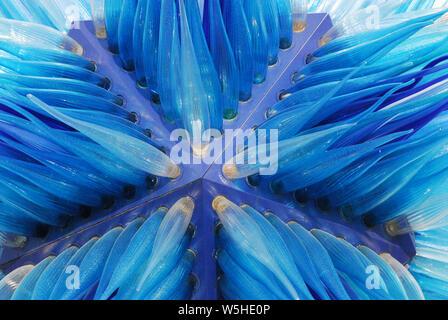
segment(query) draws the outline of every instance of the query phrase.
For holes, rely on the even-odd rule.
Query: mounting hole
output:
[[[224,119],[229,121],[234,120],[237,118],[238,114],[239,113],[232,109],[226,109],[228,110],[224,110]]]
[[[159,149],[160,151],[167,155],[168,153],[167,149],[165,148],[167,147],[161,146]]]
[[[276,66],[279,62],[279,60],[278,56],[276,57],[270,57],[269,60],[269,67],[272,68]]]
[[[254,84],[258,85],[263,83],[266,79],[266,76],[258,73],[255,73],[254,78]]]
[[[189,276],[189,280],[192,288],[193,290],[194,291],[198,290],[198,289],[200,286],[199,278],[193,273],[192,272]],[[197,256],[196,254],[195,252],[195,256]],[[189,249],[189,250],[193,251],[190,249]]]
[[[120,94],[119,94],[115,97],[117,97],[117,104],[122,107],[125,107],[126,105],[126,99]]]
[[[283,100],[289,97],[290,95],[291,97],[291,93],[286,93],[286,90],[284,90],[281,92],[280,93],[278,97],[279,101]]]
[[[125,71],[130,72],[136,71],[135,70],[135,66],[133,62],[134,61],[129,61],[125,62],[122,62],[122,67]]]
[[[196,233],[196,227],[192,224],[190,223],[188,227],[188,231],[186,232],[189,232],[191,235],[192,240],[194,237],[195,239]]]
[[[152,130],[148,128],[149,129],[145,129],[144,131],[144,135],[151,139],[153,135]]]
[[[136,193],[136,187],[132,185],[127,185],[129,186],[125,186],[123,192],[123,196],[124,198],[129,200],[135,197]]]
[[[214,231],[215,235],[219,233],[219,231],[223,228],[223,224],[220,222],[215,226]]]
[[[327,197],[323,197],[316,200],[316,207],[321,211],[324,213],[328,213],[330,211],[330,207],[331,208],[329,199]]]
[[[159,105],[161,104],[160,95],[154,91],[152,89],[150,92],[150,99],[153,104]]]
[[[292,41],[290,39],[286,38],[281,38],[280,41],[280,49],[285,50],[287,50],[291,48],[292,46]]]
[[[111,86],[111,80],[109,78],[105,77],[100,84],[100,86],[104,88],[106,90],[110,90]]]
[[[50,228],[49,226],[41,224],[39,224],[36,229],[36,233],[37,237],[42,239],[46,237],[48,235]]]
[[[252,94],[250,93],[246,94],[244,93],[240,93],[239,98],[239,102],[242,103],[247,103],[251,101],[252,99]]]
[[[79,215],[84,219],[86,219],[90,217],[92,213],[92,208],[88,206],[82,205],[81,205],[79,209]]]
[[[159,181],[158,177],[150,175],[146,179],[147,188],[150,190],[154,190],[157,185]]]
[[[145,78],[141,79],[136,81],[138,87],[142,89],[147,89],[147,83]]]
[[[92,72],[96,72],[98,70],[98,66],[96,62],[92,60],[89,62],[92,64],[93,68]]]
[[[104,196],[102,200],[102,205],[104,210],[108,210],[108,209],[112,208],[115,203],[115,198],[112,196]]]
[[[348,215],[347,212],[346,212],[340,207],[339,206],[338,211],[339,215],[343,218],[342,219],[346,221],[346,222],[350,222],[354,220],[353,219],[352,216]]]
[[[135,112],[131,112],[128,117],[128,120],[135,124],[137,124],[139,120],[138,114]]]
[[[291,82],[293,85],[297,83],[304,78],[305,78],[305,75],[304,74],[300,74],[298,77],[298,72],[296,72],[292,74],[291,78]]]
[[[120,54],[119,53],[119,49],[117,45],[111,45],[113,46],[108,46],[108,50],[111,54],[116,55]]]
[[[256,174],[248,177],[246,179],[247,184],[252,187],[258,187],[260,184],[260,179],[261,181],[260,175]]]
[[[369,229],[374,228],[376,224],[375,221],[375,217],[372,213],[368,213],[361,216],[361,221],[364,225],[365,226]]]
[[[312,58],[313,58],[311,54],[307,54],[309,55],[306,55],[305,59],[305,63],[308,64],[309,64],[313,61]]]
[[[353,208],[350,204],[347,204],[340,206],[338,209],[339,214],[346,220],[351,220],[353,215]]]
[[[301,189],[303,190],[298,190],[294,192],[294,198],[296,202],[303,206],[304,205],[305,205],[308,203],[309,199],[305,191],[305,190]]]

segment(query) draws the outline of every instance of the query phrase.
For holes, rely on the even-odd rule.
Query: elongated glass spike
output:
[[[8,188],[23,196],[28,200],[41,207],[46,208],[46,210],[58,216],[61,212],[65,215],[74,215],[74,212],[76,212],[76,206],[68,204],[67,201],[64,201],[50,194],[30,183],[26,180],[5,170],[2,170],[2,177],[7,177],[9,180],[7,187]]]
[[[95,29],[95,33],[98,38],[102,39],[106,39],[107,37],[105,21],[105,0],[90,0],[91,4],[91,9],[93,14],[93,18]]]
[[[311,230],[312,234],[325,246],[336,268],[341,272],[347,275],[360,290],[364,294],[371,299],[390,300],[387,286],[381,278],[378,290],[369,290],[367,286],[366,286],[368,274],[366,272],[372,264],[365,256],[345,240],[337,238],[327,232],[320,230]]]
[[[117,237],[121,234],[123,229],[120,226],[119,228],[115,228],[108,232],[98,240],[86,254],[79,267],[80,274],[79,275],[79,281],[80,285],[79,290],[66,290],[64,294],[59,298],[62,300],[66,300],[81,299],[92,286],[96,284],[102,272],[110,252],[116,241]]]
[[[383,37],[391,33],[404,27],[423,22],[427,22],[432,23],[446,12],[438,9],[437,11],[420,15],[412,19],[406,19],[399,23],[397,23],[394,19],[391,25],[385,23],[384,27],[381,26],[377,28],[368,29],[363,32],[348,35],[335,40],[314,52],[310,59],[311,61],[319,57],[355,46],[376,38]],[[396,48],[391,51],[398,50],[402,53],[403,52],[402,47],[408,42],[412,42],[415,36],[407,40]],[[427,30],[430,31],[432,26],[428,26],[428,27],[418,32],[417,35]],[[330,34],[328,37],[334,36]],[[408,48],[411,50],[414,48]]]
[[[254,61],[254,83],[259,84],[265,81],[267,72],[269,59],[268,44],[268,39],[266,25],[262,13],[261,0],[244,0],[244,5],[245,11],[252,37],[252,45]]]
[[[161,224],[156,236],[149,261],[141,280],[137,287],[137,291],[141,290],[145,280],[153,273],[155,269],[161,262],[179,243],[183,237],[190,223],[193,213],[195,207],[193,199],[189,197],[184,197],[178,201],[170,208]]]
[[[278,218],[274,214],[268,213],[263,216],[272,224],[275,229],[279,233],[292,257],[297,267],[298,271],[302,276],[307,285],[311,287],[315,293],[317,293],[322,300],[329,300],[330,298],[324,286],[320,281],[319,276],[312,263],[306,249],[300,239]],[[250,214],[249,207],[243,206],[243,210]],[[268,234],[276,234],[264,232],[267,236],[272,239]],[[261,221],[257,215],[251,215],[252,217],[256,217]],[[261,222],[257,224],[261,227]],[[291,279],[295,279],[292,276]]]
[[[174,28],[172,39],[171,48],[171,59],[169,63],[169,67],[168,94],[172,96],[172,102],[171,109],[168,111],[171,112],[172,118],[168,117],[169,113],[165,113],[166,120],[176,123],[178,127],[182,127],[182,96],[182,89],[181,91],[182,84],[181,71],[182,65],[181,67],[180,30],[180,23],[178,18],[177,9],[173,2],[174,9],[172,13],[173,15],[173,24],[172,28]],[[159,49],[159,57],[162,53]],[[166,108],[162,106],[164,109]]]
[[[53,171],[54,172],[46,172],[57,179],[60,174],[60,179],[89,189],[94,193],[110,192],[112,194],[119,194],[121,191],[120,186],[113,185],[108,180],[99,177],[98,173],[92,168],[85,165],[81,159],[56,153],[50,156],[46,152],[42,152],[38,150],[33,150],[25,146],[18,144],[11,140],[4,138],[8,144],[23,152]],[[74,209],[65,202],[58,201],[48,193],[40,192],[34,190],[30,190],[27,183],[20,178],[19,180],[23,189],[34,197],[39,204],[48,208],[53,208],[57,211],[69,214]],[[6,172],[2,172],[3,175],[12,176]],[[10,179],[12,181],[16,180],[15,176]],[[70,201],[70,197],[66,200]],[[74,192],[72,187],[72,192]]]
[[[56,4],[61,10],[66,19],[66,23],[68,27],[77,22],[87,20],[91,20],[92,18],[91,6],[90,5],[89,0],[53,0]]]
[[[279,29],[278,12],[276,0],[261,0],[262,9],[262,13],[263,17],[266,27],[268,42],[268,64],[271,66],[276,64],[278,60],[278,56],[280,39]]]
[[[208,16],[207,21],[211,24],[209,25],[210,35],[209,42],[210,50],[221,85],[222,89],[222,95],[223,115],[224,119],[234,119],[238,113],[239,87],[239,80],[238,69],[229,39],[225,27],[219,0],[207,0],[205,5],[208,5]]]
[[[240,208],[222,196],[218,196],[213,202],[213,208],[217,213],[226,231],[234,243],[239,249],[244,251],[274,273],[290,297],[297,300],[299,296],[296,290],[290,281],[281,269],[277,261],[273,259],[266,246],[267,240],[260,229],[252,218]]]
[[[138,0],[124,0],[123,3],[118,28],[118,49],[122,62],[124,69],[129,70],[129,71],[134,70],[134,58],[133,45],[131,45],[133,38],[132,32],[129,32],[130,26],[133,26],[135,20],[135,16],[137,8]]]
[[[9,300],[13,295],[16,290],[24,278],[33,270],[34,266],[30,265],[26,265],[17,269],[16,269],[4,277],[0,282],[0,300]]]
[[[72,246],[66,249],[53,260],[42,273],[33,290],[32,300],[48,300],[52,292],[54,285],[60,276],[61,274],[65,273],[65,268],[72,257],[78,250],[77,247]]]
[[[360,33],[367,30],[379,29],[383,26],[379,24],[386,17],[392,13],[405,1],[401,0],[392,0],[390,1],[385,1],[378,5],[370,6],[363,8],[355,13],[353,13],[348,17],[343,19],[329,30],[319,41],[320,47],[340,37]]]
[[[432,197],[427,200],[416,210],[394,220],[388,222],[387,227],[388,233],[394,236],[402,234],[406,234],[413,231],[426,231],[439,228],[440,224],[445,225],[445,219],[448,215],[448,198],[446,194]]]
[[[42,77],[10,74],[0,74],[0,79],[15,85],[18,86],[39,89],[59,90],[63,88],[69,92],[75,92],[97,97],[102,98],[120,106],[122,106],[124,102],[122,97],[117,96],[101,87],[90,83],[79,80],[63,78]]]
[[[122,7],[123,2],[114,0],[105,0],[104,9],[105,7],[105,24],[109,49],[111,52],[116,54],[119,53],[118,42],[118,30],[120,18]]]
[[[375,140],[359,145],[328,151],[328,154],[325,160],[322,159],[323,154],[319,153],[313,155],[307,159],[308,165],[304,164],[307,168],[294,169],[294,165],[290,167],[290,173],[285,175],[284,177],[279,177],[273,180],[272,187],[275,192],[283,193],[301,189],[305,187],[321,181],[340,170],[348,166],[355,161],[369,153],[376,148],[391,141],[410,133],[408,132],[400,132],[402,133],[393,134],[382,139]],[[320,157],[321,161],[318,160]]]
[[[276,0],[277,4],[278,14],[279,25],[280,37],[280,43],[279,45],[281,49],[286,49],[291,47],[293,39],[293,22],[292,13],[291,0]]]
[[[142,87],[147,87],[144,65],[143,44],[144,33],[144,29],[148,7],[149,0],[139,0],[137,6],[134,24],[133,31],[133,39],[132,43],[133,47],[135,69],[137,80],[138,85]]]
[[[42,207],[33,203],[22,196],[13,189],[3,183],[4,191],[0,196],[3,203],[10,205],[17,210],[22,211],[27,216],[37,220],[38,221],[49,225],[61,227],[66,224],[68,217],[61,214],[58,214],[48,209],[46,210]],[[63,185],[64,181],[58,181],[52,185],[51,184],[53,181],[42,176],[32,177],[31,171],[21,173],[19,168],[18,173],[23,177],[31,176],[27,179],[33,180],[35,184],[46,183],[49,185],[44,187],[51,191],[53,191],[47,188],[55,188],[56,184]],[[34,170],[39,169],[44,167],[38,165],[38,168],[34,168]],[[85,202],[92,204],[89,199]],[[12,171],[12,168],[8,169]]]
[[[30,11],[40,18],[40,21],[35,21],[44,24],[49,25],[46,21],[52,24],[57,29],[65,32],[69,30],[72,25],[72,23],[91,19],[91,12],[88,4],[89,0],[31,0],[26,2],[31,4],[25,4],[29,11]]]
[[[209,140],[203,141],[203,133],[210,129],[210,115],[208,105],[207,93],[205,92],[198,63],[192,41],[190,29],[186,14],[185,5],[183,0],[179,4],[181,43],[181,57],[180,61],[181,67],[181,78],[182,84],[181,88],[182,96],[182,110],[181,114],[183,123],[183,127],[187,130],[190,135],[190,143],[195,155],[200,155],[208,148]]]
[[[138,218],[131,222],[118,237],[112,249],[111,250],[102,272],[98,286],[95,293],[94,299],[97,300],[99,299],[106,289],[112,276],[115,269],[119,263],[121,258],[128,247],[132,239],[141,226],[145,221],[143,218]]]
[[[100,278],[100,281],[95,293],[95,299],[98,299],[104,292],[110,280],[114,270],[128,246],[130,241],[140,227],[144,222],[144,218],[139,218],[131,222],[119,236],[116,241],[113,247],[110,251],[110,253],[106,262]]]
[[[22,2],[23,1],[17,0],[6,0],[1,2],[3,3],[0,5],[5,12],[8,18],[16,20],[31,22],[35,22],[37,23],[41,22],[36,19],[37,17],[32,14]]]
[[[40,23],[44,22],[46,19],[50,23],[50,27],[51,26],[58,30],[62,32],[66,32],[69,28],[72,21],[68,21],[68,16],[67,18],[65,14],[65,10],[71,9],[69,7],[65,8],[61,7],[59,1],[54,0],[44,1],[34,1],[34,6],[38,8],[35,12],[38,12]]]
[[[155,238],[158,230],[168,210],[167,208],[162,207],[152,214],[139,229],[132,238],[127,248],[123,254],[118,264],[115,268],[106,289],[101,295],[100,299],[103,300],[110,298],[115,291],[131,281],[131,276],[141,268],[145,267],[152,250]],[[118,295],[121,294],[119,289]],[[135,287],[133,289],[135,292]]]
[[[254,76],[252,37],[248,22],[245,14],[242,0],[223,1],[223,14],[227,32],[235,57],[239,72],[239,84],[240,86],[239,101],[246,101],[250,99],[252,94],[252,87]]]
[[[413,160],[413,162],[409,162],[405,165],[393,170],[389,169],[392,172],[388,178],[378,186],[374,186],[373,190],[341,207],[341,212],[348,216],[358,216],[369,211],[369,210],[374,208],[389,198],[406,185],[416,173],[428,160],[424,156]],[[380,176],[378,178],[380,181],[384,177]],[[374,181],[372,184],[376,184]]]
[[[175,78],[180,76],[178,70],[180,62],[178,53],[180,44],[178,35],[177,10],[174,0],[161,0],[161,19],[165,22],[160,25],[159,49],[158,54],[158,91],[163,111],[165,118],[169,121],[179,120],[179,112],[181,105],[181,91]]]
[[[276,275],[264,265],[250,254],[250,252],[241,249],[237,244],[232,241],[228,232],[224,229],[222,224],[219,224],[216,229],[217,237],[217,248],[225,250],[233,260],[238,262],[239,266],[252,278],[261,283],[270,291],[272,295],[282,300],[292,299],[289,294],[278,282]]]
[[[49,129],[34,118],[30,117],[34,123],[38,123],[38,128],[44,132],[48,139],[67,148],[72,152],[86,161],[91,167],[96,169],[110,179],[124,182],[133,185],[138,185],[146,180],[146,176],[141,172],[129,169],[117,160],[103,148],[96,144],[71,134],[63,134],[59,131],[53,131]],[[31,115],[27,114],[27,118]],[[73,200],[73,197],[68,199]],[[60,194],[55,195],[59,196]]]
[[[45,228],[44,226],[35,219],[28,215],[24,212],[18,209],[4,203],[0,204],[0,224],[1,230],[15,234],[19,234],[25,236],[36,236],[41,235]]]
[[[380,255],[394,270],[398,277],[402,283],[407,295],[410,300],[425,300],[423,293],[418,283],[407,269],[399,262],[395,259],[389,254],[384,253]]]
[[[74,266],[79,267],[84,259],[86,255],[92,247],[99,239],[98,237],[94,237],[86,243],[72,256],[70,260],[67,264],[67,266]],[[55,283],[50,295],[49,300],[60,300],[60,298],[67,290],[67,275],[64,271],[59,277]]]
[[[246,272],[238,264],[224,249],[218,249],[216,253],[216,259],[221,269],[224,273],[223,277],[229,280],[234,290],[228,297],[228,299],[232,300],[238,297],[250,300],[270,300],[272,299],[277,300],[281,299],[273,293],[269,291],[269,289]],[[224,294],[226,294],[226,289],[224,289]]]
[[[213,60],[211,56],[205,36],[199,9],[196,0],[187,0],[185,3],[188,21],[199,68],[201,73],[202,84],[207,96],[209,113],[210,113],[210,128],[215,129],[221,132],[223,125],[223,107],[221,103],[222,99],[221,87],[219,78],[215,68]],[[250,80],[250,84],[252,84],[252,77]]]
[[[304,135],[279,142],[278,145],[273,143],[256,147],[252,147],[238,154],[233,158],[224,164],[223,169],[224,175],[229,179],[236,179],[246,177],[260,173],[269,172],[267,166],[283,170],[287,167],[289,163],[302,156],[315,152],[324,151],[347,130],[354,125],[344,125],[335,127],[308,135]],[[275,158],[273,154],[270,163],[264,163],[263,155],[258,150],[275,150],[276,146],[278,149],[278,153]]]
[[[308,4],[307,0],[291,0],[291,5],[293,17],[293,28],[294,32],[300,32],[306,29],[306,19],[308,11]]]
[[[113,103],[104,99],[90,95],[68,91],[39,89],[33,89],[11,86],[7,86],[4,88],[13,90],[25,96],[27,94],[31,94],[37,98],[40,99],[46,103],[58,108],[71,109],[99,111],[129,120],[133,119],[131,114],[128,111]],[[0,87],[2,87],[1,83]]]
[[[446,261],[428,258],[418,255],[412,260],[412,266],[411,264],[410,272],[414,274],[420,274],[435,278],[438,278],[443,281],[447,281],[446,268]]]
[[[159,43],[160,19],[161,0],[149,0],[147,4],[146,17],[144,24],[142,53],[144,58],[143,64],[147,87],[150,89],[157,92],[158,87],[157,83],[158,65],[157,66],[158,58]]]
[[[187,299],[191,296],[193,287],[191,279],[189,277],[195,261],[196,260],[196,256],[194,252],[188,249],[184,254],[184,256],[180,259],[179,263],[165,279],[163,284],[160,287],[153,290],[146,295],[144,299],[147,300],[166,300]]]
[[[10,53],[25,61],[34,61],[51,62],[62,63],[76,66],[87,69],[91,71],[95,71],[95,65],[90,61],[72,52],[57,47],[51,48],[40,47],[28,44],[19,43],[11,41],[0,41],[0,49]]]
[[[365,246],[359,246],[358,249],[363,254],[379,269],[380,276],[385,283],[388,289],[390,296],[395,300],[408,300],[405,290],[401,282],[395,272],[393,268],[388,264],[377,254],[372,250]]]
[[[2,246],[2,247],[13,248],[23,248],[27,242],[27,238],[22,236],[16,235],[10,233],[4,232],[0,232],[0,242]]]
[[[220,291],[221,296],[226,300],[245,300],[249,298],[244,298],[244,296],[241,292],[236,286],[236,282],[223,275],[217,279],[217,285]]]
[[[0,64],[15,71],[20,74],[31,76],[56,77],[72,79],[88,82],[108,89],[110,85],[110,81],[106,78],[96,73],[86,69],[75,66],[60,63],[46,62],[25,61],[3,58]]]
[[[32,294],[35,286],[40,277],[43,272],[54,259],[54,256],[51,256],[44,259],[31,270],[20,283],[11,298],[11,300],[31,300]]]
[[[49,27],[33,23],[0,18],[0,37],[3,39],[11,39],[26,44],[35,45],[50,46],[50,47],[54,46],[68,50],[80,56],[83,54],[83,49],[81,45],[68,36]],[[20,34],[20,39],[15,35]]]
[[[303,276],[297,267],[291,254],[281,234],[271,225],[267,219],[254,209],[248,206],[240,206],[255,222],[261,230],[264,235],[270,240],[267,244],[268,249],[271,253],[273,257],[279,264],[294,286],[302,299],[307,300],[312,300],[314,299],[306,286]],[[321,298],[325,300],[330,298],[324,293]],[[317,290],[321,293],[326,290]]]
[[[448,172],[445,171],[433,177],[425,178],[424,180],[420,180],[417,176],[415,180],[415,185],[411,185],[406,188],[406,192],[403,188],[389,199],[374,209],[372,213],[376,215],[374,221],[377,223],[389,221],[409,212],[416,210],[420,205],[432,196],[436,195],[439,190],[445,191],[444,187],[448,178]],[[386,212],[382,211],[385,208],[391,211]]]
[[[339,83],[326,93],[324,95],[317,103],[301,107],[293,107],[286,109],[284,113],[279,114],[275,117],[277,110],[274,111],[275,106],[271,109],[268,110],[268,114],[273,114],[260,128],[265,129],[269,128],[273,125],[278,128],[280,140],[284,136],[291,130],[291,133],[297,134],[305,128],[310,128],[326,118],[332,110],[337,112],[338,108],[337,106],[329,108],[328,106],[339,92],[343,89],[346,84],[350,82],[350,79],[358,73],[362,68],[362,66],[353,70],[344,77]],[[362,91],[351,97],[345,96],[344,101],[349,104],[364,94],[370,94]],[[382,90],[386,87],[374,88],[374,91]],[[342,103],[337,105],[343,105]]]
[[[180,175],[180,168],[162,152],[138,139],[128,136],[126,137],[119,134],[114,130],[91,124],[68,117],[34,97],[30,95],[28,97],[32,102],[57,118],[63,121],[71,126],[75,127],[89,137],[95,140],[119,158],[133,166],[135,166],[151,174],[168,177],[175,178]],[[129,157],[130,152],[133,149],[132,153],[137,157]],[[114,141],[113,143],[110,139]]]
[[[326,55],[314,61],[306,66],[300,73],[299,78],[303,75],[309,75],[324,71],[338,69],[340,65],[344,65],[347,67],[352,67],[357,66],[364,61],[368,61],[371,63],[377,61],[399,44],[429,24],[431,22],[422,22],[406,26],[391,33],[386,36],[372,40],[345,50]]]
[[[176,267],[176,266],[188,250],[194,231],[195,230],[190,224],[182,239],[176,248],[170,252],[149,277],[145,280],[141,290],[138,293],[135,289],[143,275],[145,270],[146,264],[138,271],[136,275],[126,286],[118,296],[119,300],[140,300],[151,294],[153,292],[161,288],[161,284],[170,274]]]
[[[288,226],[298,237],[306,248],[311,260],[315,266],[321,280],[332,293],[335,296],[339,299],[346,300],[351,300],[346,290],[343,285],[335,267],[326,249],[309,231],[305,229],[299,224],[295,222],[289,222]],[[268,215],[267,217],[270,222],[273,223],[274,217],[273,215]]]

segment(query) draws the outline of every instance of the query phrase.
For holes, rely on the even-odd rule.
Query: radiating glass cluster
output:
[[[66,249],[57,256],[48,256],[35,266],[27,265],[19,268],[6,275],[0,282],[0,300],[80,300],[84,299],[107,300],[186,300],[191,298],[195,283],[194,277],[190,274],[197,255],[189,247],[194,231],[190,224],[195,204],[191,198],[186,197],[178,200],[169,210],[163,207],[154,211],[148,219],[138,218],[128,224],[125,228],[119,227],[114,228],[102,236],[93,238],[81,247],[72,246]],[[72,280],[68,279],[68,275],[73,275]]]
[[[89,210],[110,207],[112,202],[159,178],[178,179],[186,168],[175,163],[136,118],[112,84],[85,55],[84,48],[67,34],[82,21],[93,20],[94,31],[148,98],[146,103],[163,113],[163,128],[185,128],[192,139],[198,132],[203,139],[189,141],[196,156],[206,149],[212,138],[202,135],[211,128],[221,134],[253,97],[254,88],[266,82],[270,69],[277,65],[282,51],[294,48],[293,35],[307,30],[307,13],[328,13],[334,26],[313,42],[319,48],[306,57],[306,66],[291,64],[282,72],[293,72],[289,87],[280,92],[276,103],[267,106],[266,119],[253,128],[257,147],[236,146],[238,153],[219,168],[222,180],[237,191],[240,179],[247,178],[254,188],[262,187],[270,200],[292,193],[301,202],[313,201],[323,211],[338,211],[347,221],[362,220],[367,227],[384,228],[391,237],[415,233],[417,254],[408,264],[409,270],[388,253],[376,252],[363,245],[356,247],[330,230],[306,230],[298,222],[282,220],[275,212],[262,214],[254,209],[256,204],[242,204],[222,195],[201,204],[202,216],[216,218],[216,248],[214,256],[219,267],[217,277],[220,298],[241,300],[276,299],[408,300],[447,299],[448,153],[448,6],[447,0],[3,0],[0,4],[0,242],[3,247],[22,248],[28,237],[44,236],[49,228],[63,228]],[[89,240],[80,247],[68,246],[56,256],[45,256],[39,263],[20,267],[0,279],[0,299],[117,299],[191,299],[195,288],[191,273],[197,256],[191,249],[194,230],[190,224],[195,207],[191,197],[182,197],[169,209],[156,207],[148,219],[137,218]],[[262,176],[266,163],[244,161],[257,158],[274,129],[279,136],[276,173]],[[74,266],[79,274],[78,290],[67,288],[66,272]]]

